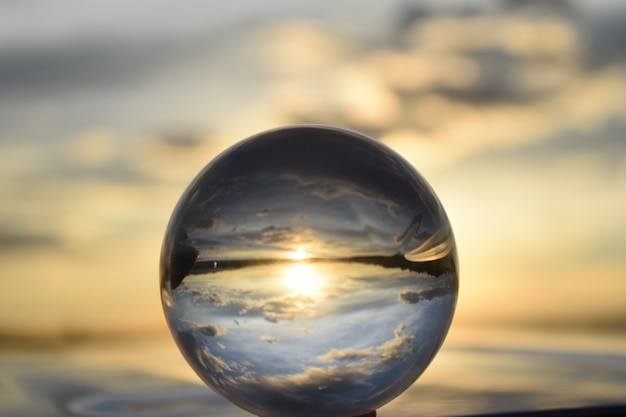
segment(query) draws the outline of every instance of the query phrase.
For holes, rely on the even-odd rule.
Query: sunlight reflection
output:
[[[317,293],[321,292],[322,282],[321,278],[310,264],[300,263],[288,266],[284,279],[287,286],[292,292],[299,295],[312,296]]]

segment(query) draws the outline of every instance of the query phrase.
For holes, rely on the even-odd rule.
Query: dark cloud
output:
[[[617,63],[622,65],[626,64],[626,51],[624,47],[626,43],[626,7],[620,4],[620,7],[611,7],[608,13],[604,12],[587,22],[586,29],[587,38],[586,39],[586,57],[592,68],[605,66]]]
[[[405,304],[414,304],[423,301],[429,301],[435,298],[455,294],[458,290],[458,280],[456,274],[444,274],[423,287],[419,289],[406,289],[398,294],[398,301],[399,301]]]
[[[258,239],[259,243],[271,245],[279,245],[284,247],[288,247],[301,238],[305,231],[303,230],[293,230],[289,227],[279,227],[271,226],[262,230]]]
[[[205,325],[198,325],[194,326],[194,331],[204,336],[208,336],[213,337],[220,336],[224,334],[224,330],[220,329],[217,325],[213,324],[207,324]]]
[[[413,304],[426,299],[424,296],[423,292],[417,292],[406,290],[404,291],[398,295],[398,299],[406,304]]]
[[[203,216],[205,217],[199,217],[195,218],[193,224],[194,232],[199,231],[204,231],[213,229],[221,226],[221,222],[217,219],[210,217]]]
[[[612,175],[617,173],[622,160],[626,157],[626,143],[623,132],[626,128],[626,122],[617,115],[607,114],[606,120],[593,131],[581,131],[565,128],[544,139],[501,149],[494,149],[486,151],[468,158],[459,164],[454,170],[463,170],[464,168],[483,167],[489,164],[506,164],[507,168],[516,165],[525,169],[543,167],[551,167],[560,162],[583,156],[595,157],[601,163],[595,166],[604,169],[606,174]]]
[[[552,14],[566,16],[571,16],[576,15],[576,9],[575,2],[570,0],[551,0],[547,1],[543,0],[504,0],[498,3],[498,4],[502,9],[510,11],[518,11],[535,13],[541,16],[545,16],[547,14]]]
[[[200,146],[203,142],[203,136],[196,132],[186,129],[179,129],[175,130],[171,130],[165,131],[158,135],[159,138],[164,144],[173,148],[190,149],[194,149]]]
[[[21,233],[13,231],[4,231],[0,230],[0,250],[19,249],[53,248],[59,248],[63,246],[62,240],[57,236],[49,234],[39,234]]]
[[[437,288],[428,290],[414,291],[406,290],[398,295],[398,300],[406,304],[413,304],[422,301],[429,301],[437,297],[443,296],[449,294],[449,290],[442,288]]]
[[[6,97],[14,94],[25,95],[58,94],[70,92],[80,92],[84,94],[85,90],[113,89],[121,89],[135,86],[148,76],[180,62],[190,60],[211,48],[211,38],[187,39],[183,42],[172,39],[152,37],[144,40],[132,39],[117,39],[114,35],[98,37],[93,35],[83,38],[77,38],[65,43],[39,44],[0,48],[0,94]]]

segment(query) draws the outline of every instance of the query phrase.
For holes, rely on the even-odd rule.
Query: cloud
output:
[[[277,403],[281,408],[280,415],[295,414],[309,416],[326,415],[332,412],[344,415],[356,415],[378,406],[383,391],[376,381],[393,368],[386,366],[379,369],[380,365],[392,362],[400,364],[402,360],[414,353],[413,337],[404,333],[406,326],[400,325],[395,329],[393,338],[384,342],[376,347],[368,349],[350,349],[340,350],[334,349],[318,358],[328,366],[311,365],[297,373],[272,375],[261,375],[242,368],[240,373],[219,376],[219,386],[229,385],[228,389],[236,390],[238,398],[246,409],[257,414],[267,414],[267,410],[275,410]],[[228,364],[213,359],[209,364],[223,373],[232,369]],[[337,409],[339,403],[345,409]],[[345,401],[352,397],[355,401]],[[268,341],[274,340],[268,336]]]
[[[412,304],[416,303],[425,299],[423,292],[417,292],[406,290],[404,291],[398,295],[398,299],[406,304]]]
[[[194,218],[194,220],[190,234],[199,234],[199,232],[216,229],[223,226],[223,222],[221,220],[210,217],[202,216],[204,217],[198,217]]]
[[[255,305],[254,308],[259,309],[266,320],[275,323],[282,321],[289,321],[301,315],[306,316],[310,316],[312,313],[310,309],[315,304],[315,300],[313,298],[300,294],[296,295],[289,295],[268,300],[263,301]]]
[[[361,367],[372,370],[377,368],[380,364],[404,359],[415,352],[413,344],[414,336],[402,334],[407,326],[401,323],[394,331],[394,338],[384,342],[376,347],[363,349],[358,349],[350,348],[341,350],[333,349],[324,355],[317,358],[324,362],[338,362],[347,361],[352,363],[356,362]]]
[[[328,201],[341,198],[352,197],[361,199],[365,202],[374,202],[386,206],[388,213],[395,217],[399,214],[397,205],[399,203],[383,195],[377,195],[374,193],[370,193],[367,189],[358,187],[353,184],[345,183],[330,182],[328,183],[323,183],[312,188],[311,195]]]
[[[63,246],[63,242],[58,236],[38,233],[39,234],[33,234],[21,232],[15,232],[11,230],[0,230],[0,250],[15,249],[53,248],[60,248]]]
[[[617,63],[623,65],[626,60],[626,52],[623,46],[626,42],[626,29],[624,22],[626,19],[626,9],[621,3],[620,7],[609,7],[590,21],[585,32],[588,37],[587,44],[586,57],[591,64],[597,67],[613,65]]]
[[[288,375],[282,375],[262,377],[258,381],[272,387],[273,391],[295,387],[304,392],[312,392],[325,390],[332,386],[336,389],[342,389],[358,387],[368,387],[372,385],[364,380],[367,375],[367,371],[354,367],[329,366],[324,368],[318,367],[309,367],[303,373]]]
[[[279,407],[281,415],[297,415],[309,417],[332,414],[351,415],[362,414],[367,404],[376,393],[374,385],[367,381],[368,375],[366,371],[356,366],[339,366],[319,367],[311,366],[301,373],[285,375],[261,376],[251,373],[236,378],[236,382],[232,388],[236,390],[241,401],[246,405],[246,409],[258,415],[267,415],[269,410],[275,410]],[[356,406],[345,399],[350,397],[361,399]]]
[[[437,297],[445,296],[450,294],[450,290],[447,288],[440,287],[438,288],[434,288],[416,291],[406,290],[398,294],[398,300],[406,304],[414,304],[421,301],[429,301]]]
[[[200,369],[206,369],[204,376],[208,378],[215,383],[227,380],[231,383],[235,382],[228,376],[236,371],[241,372],[243,367],[234,363],[230,363],[215,355],[211,351],[205,344],[199,341],[193,330],[187,329],[177,330],[178,341],[189,355],[190,361],[195,363]]]
[[[262,230],[258,238],[257,242],[266,245],[279,246],[284,248],[288,248],[294,245],[304,243],[310,243],[313,239],[313,230],[309,228],[303,228],[293,229],[290,227],[281,227],[271,226]],[[253,236],[248,236],[249,239],[251,237],[255,240]]]
[[[205,325],[200,325],[196,326],[194,330],[200,334],[206,336],[214,337],[223,335],[225,332],[225,327],[224,329],[220,329],[217,325],[213,324],[209,324]]]
[[[313,314],[312,310],[317,301],[313,298],[302,294],[288,294],[266,298],[259,292],[236,289],[227,290],[212,286],[213,287],[197,289],[186,287],[186,291],[190,291],[192,295],[192,302],[195,304],[207,300],[214,306],[220,308],[221,314],[247,316],[261,315],[266,320],[273,323],[277,323],[281,321],[290,321],[299,316],[309,317]],[[235,320],[236,325],[240,323]]]
[[[324,355],[317,358],[324,362],[343,361],[347,360],[350,361],[371,358],[374,352],[372,348],[357,350],[359,349],[350,348],[348,349],[339,350],[337,349],[333,349]]]
[[[293,329],[296,333],[297,332],[305,334],[310,334],[313,332],[311,328],[304,326],[305,327],[301,327]]]
[[[92,87],[105,81],[114,85],[122,82],[129,75],[122,72],[118,73],[119,68],[125,47],[119,44],[116,52],[112,54],[112,49],[104,44],[88,43],[41,47],[28,50],[1,51],[0,60],[0,89],[5,95],[14,92],[30,92],[50,90],[54,91],[60,88],[76,87],[82,85]],[[139,68],[145,69],[144,65],[149,64],[136,61],[132,64],[139,64]]]
[[[587,131],[571,131],[565,130],[556,132],[540,141],[520,144],[516,147],[494,150],[479,154],[465,160],[457,169],[469,167],[489,166],[495,163],[503,163],[511,168],[524,169],[531,164],[537,167],[553,167],[570,161],[583,162],[585,157],[590,157],[600,163],[596,164],[579,165],[581,169],[591,166],[607,168],[606,173],[612,175],[618,174],[619,167],[623,160],[626,160],[626,143],[623,139],[623,133],[626,128],[626,118],[614,114]]]
[[[458,290],[458,275],[455,273],[449,272],[451,273],[445,273],[437,277],[432,277],[417,289],[411,289],[407,288],[398,294],[397,300],[405,304],[414,304],[423,301],[429,301],[435,298],[450,295],[454,295]]]
[[[270,343],[268,344],[275,344],[279,342],[279,339],[275,337],[267,336],[262,336],[261,335],[260,340]]]
[[[428,218],[424,218],[424,214],[420,213],[415,216],[409,226],[401,233],[394,237],[394,241],[400,244],[401,251],[406,259],[413,262],[423,262],[434,261],[446,257],[455,248],[455,243],[452,231],[449,223],[441,208],[437,216],[433,217],[441,223],[433,232],[433,224],[429,224]]]
[[[413,342],[415,336],[403,334],[406,325],[401,324],[394,330],[394,338],[384,343],[378,347],[377,352],[383,363],[398,361],[402,360],[415,353],[415,348]]]
[[[223,326],[219,326],[213,323],[203,324],[195,322],[189,321],[183,321],[181,326],[185,329],[184,331],[192,332],[196,334],[204,336],[213,337],[224,336],[227,332],[227,328]]]
[[[195,352],[197,361],[202,365],[204,369],[210,370],[210,372],[219,375],[223,375],[232,372],[233,368],[227,362],[212,354],[210,350],[204,346],[198,349],[192,351]]]
[[[222,298],[221,294],[216,287],[210,287],[208,288],[195,289],[191,290],[191,294],[194,302],[201,300],[207,300],[211,302],[214,306],[218,307],[223,306],[227,304]]]

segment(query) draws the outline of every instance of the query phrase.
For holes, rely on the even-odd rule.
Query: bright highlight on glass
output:
[[[285,277],[285,282],[291,291],[297,294],[301,294],[310,296],[317,292],[321,289],[321,278],[315,272],[312,267],[306,264],[297,264],[289,267],[287,271],[287,275]]]
[[[458,290],[457,259],[452,229],[438,199],[422,177],[396,153],[372,139],[352,131],[323,126],[293,126],[261,133],[237,144],[208,164],[183,194],[168,225],[161,257],[161,292],[166,318],[179,348],[193,369],[209,386],[240,407],[258,416],[289,417],[348,417],[369,414],[400,394],[420,376],[441,346],[452,319]]]

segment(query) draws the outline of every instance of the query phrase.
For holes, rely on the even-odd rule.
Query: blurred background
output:
[[[626,5],[618,0],[589,1],[545,0],[458,1],[358,0],[336,1],[239,0],[231,2],[109,1],[0,0],[0,283],[0,345],[66,343],[75,340],[167,334],[158,290],[158,259],[167,221],[183,189],[206,163],[233,143],[263,130],[291,123],[323,123],[354,129],[376,138],[400,153],[422,173],[435,189],[451,219],[459,246],[461,289],[453,329],[476,328],[626,334]]]

